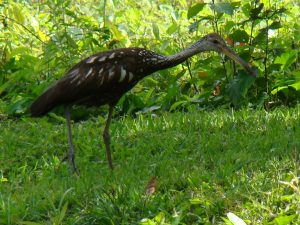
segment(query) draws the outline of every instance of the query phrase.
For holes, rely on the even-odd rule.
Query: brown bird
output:
[[[75,161],[74,147],[72,141],[72,135],[70,121],[70,107],[75,104],[90,106],[93,105],[100,106],[108,103],[109,110],[104,130],[103,135],[109,167],[113,169],[110,145],[109,125],[110,125],[114,107],[122,95],[134,87],[140,80],[156,71],[176,66],[195,54],[206,51],[215,51],[226,55],[242,66],[252,76],[256,75],[250,66],[235,53],[227,47],[224,40],[217,33],[212,33],[205,36],[188,48],[172,56],[164,56],[154,52],[141,48],[122,48],[95,54],[81,61],[68,71],[67,70],[66,74],[34,101],[30,107],[30,112],[32,117],[39,117],[44,115],[58,105],[64,105],[68,132],[69,151],[67,157],[73,171],[78,173],[77,167]]]

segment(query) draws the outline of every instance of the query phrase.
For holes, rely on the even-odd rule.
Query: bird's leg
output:
[[[112,171],[113,168],[111,152],[110,147],[110,139],[109,128],[111,121],[114,106],[109,105],[109,111],[105,126],[103,134],[103,137],[106,148],[107,159],[108,161],[109,167]]]
[[[79,174],[75,161],[75,154],[74,147],[72,139],[71,123],[70,118],[70,107],[68,104],[65,108],[65,115],[67,124],[68,136],[69,149],[67,157],[72,170],[72,172],[75,172],[78,176]]]

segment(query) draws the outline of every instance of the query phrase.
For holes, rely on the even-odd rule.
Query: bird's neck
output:
[[[162,61],[160,65],[162,69],[164,69],[172,67],[177,65],[183,62],[194,55],[205,51],[205,49],[201,46],[200,42],[197,42],[188,48],[174,55],[170,56],[166,56],[164,60]]]

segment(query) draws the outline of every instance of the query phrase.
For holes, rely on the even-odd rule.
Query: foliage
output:
[[[26,118],[15,120],[6,120],[0,124],[1,133],[0,140],[0,224],[23,224],[27,225],[48,224],[179,224],[230,224],[237,221],[243,221],[247,224],[300,224],[299,209],[299,163],[300,107],[293,109],[278,109],[269,113],[262,110],[242,110],[238,112],[231,110],[200,111],[165,113],[158,117],[151,114],[140,114],[134,121],[130,116],[112,122],[112,146],[115,169],[112,173],[108,168],[102,138],[99,134],[103,127],[102,121],[89,120],[74,124],[74,140],[76,148],[77,163],[80,170],[80,177],[70,175],[68,164],[59,162],[68,149],[65,124],[60,122],[55,123],[47,118],[36,120]]]
[[[147,110],[152,107],[168,110],[182,109],[194,104],[207,108],[230,105],[236,107],[251,105],[255,107],[270,107],[281,104],[290,105],[297,103],[299,92],[299,44],[300,36],[298,20],[300,9],[297,1],[263,1],[252,1],[244,0],[239,2],[207,1],[195,3],[185,0],[168,2],[163,0],[151,1],[116,0],[94,1],[61,1],[19,1],[5,0],[0,3],[0,40],[0,115],[24,115],[31,101],[63,74],[72,65],[91,54],[96,52],[119,47],[140,46],[168,55],[178,52],[204,35],[212,31],[220,33],[235,50],[246,60],[256,67],[260,75],[255,81],[250,81],[236,65],[226,60],[211,54],[204,54],[194,57],[184,64],[175,68],[158,72],[142,81],[132,92],[127,94],[119,103],[119,112],[125,113]],[[211,95],[217,85],[220,90],[217,95]]]
[[[0,224],[192,224],[300,224],[299,213],[299,107],[287,110],[280,108],[270,112],[245,110],[244,107],[269,109],[281,105],[295,106],[298,102],[300,87],[299,54],[300,34],[299,20],[300,8],[299,2],[286,0],[258,1],[243,0],[235,2],[229,1],[103,0],[90,1],[86,0],[24,1],[2,0],[0,4],[0,174]],[[167,55],[178,52],[209,32],[219,32],[234,50],[257,69],[259,76],[255,79],[247,76],[241,68],[225,58],[209,53],[201,54],[174,68],[158,72],[140,82],[134,89],[120,100],[117,110],[119,114],[135,113],[136,118],[122,118],[112,124],[112,145],[116,169],[112,174],[107,168],[104,151],[98,152],[99,147],[105,149],[100,134],[104,118],[97,122],[93,117],[89,120],[75,124],[75,140],[77,159],[81,174],[80,178],[71,176],[66,165],[59,162],[68,148],[59,108],[38,122],[27,117],[28,106],[46,88],[62,76],[67,69],[82,59],[96,52],[122,47],[139,46]],[[101,114],[102,109],[83,110],[75,107],[75,119],[85,119],[91,114]],[[235,107],[241,111],[209,110],[217,107],[224,108]]]

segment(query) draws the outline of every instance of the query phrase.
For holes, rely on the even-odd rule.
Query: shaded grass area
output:
[[[60,163],[68,148],[65,124],[50,122],[48,118],[37,119],[8,120],[1,122],[0,150],[0,224],[188,224],[229,224],[226,214],[231,212],[243,219],[248,224],[278,224],[299,223],[300,191],[299,186],[300,108],[293,109],[279,109],[272,112],[244,110],[238,111],[224,110],[205,112],[196,110],[188,113],[167,113],[159,116],[141,115],[134,119],[127,117],[113,121],[111,128],[113,156],[115,168],[113,172],[108,170],[102,137],[103,122],[95,119],[73,124],[74,140],[80,176],[71,175],[67,163]],[[157,184],[152,195],[146,195],[146,185],[153,176],[157,176]]]

